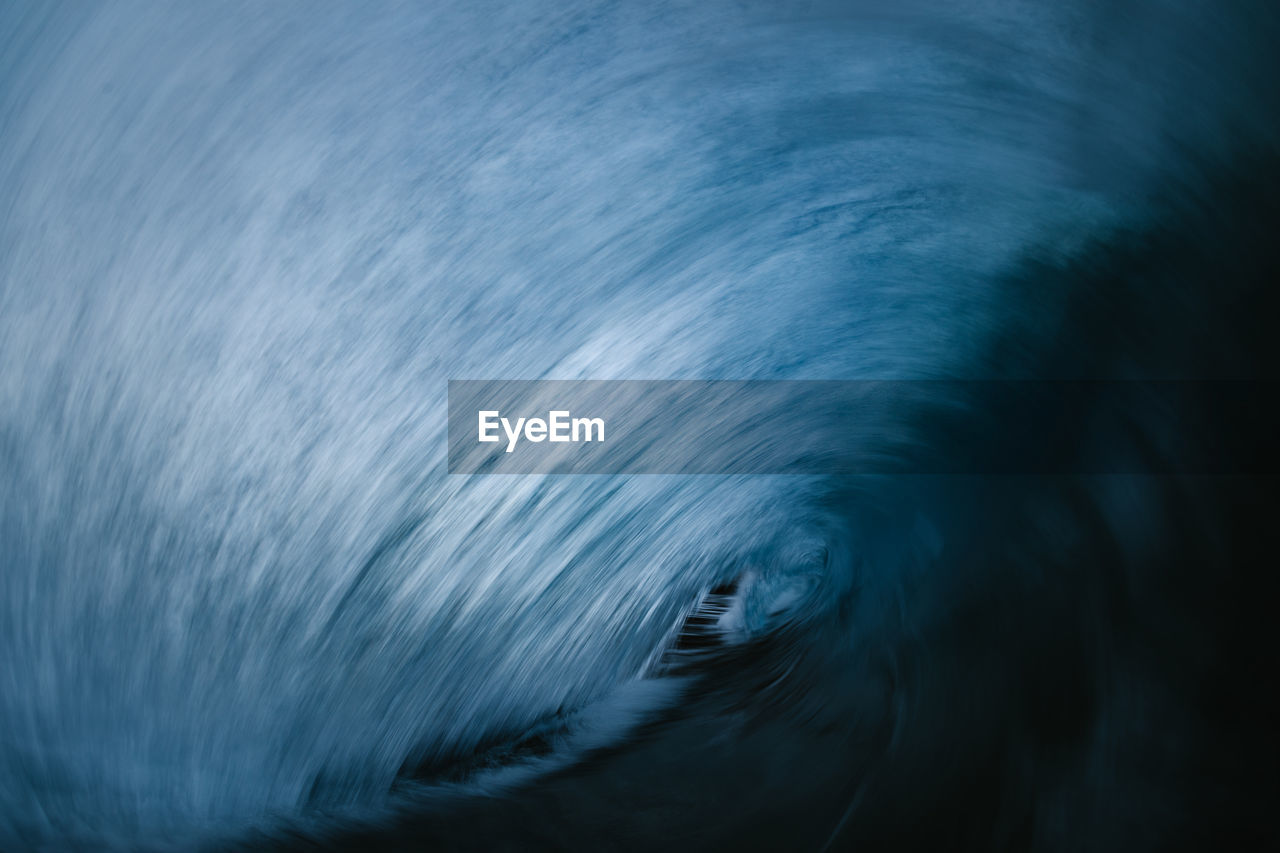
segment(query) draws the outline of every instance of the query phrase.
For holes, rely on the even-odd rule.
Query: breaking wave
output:
[[[709,3],[311,5],[6,4],[0,22],[0,849],[650,849],[664,845],[793,849],[1153,849],[1274,838],[1263,766],[1274,765],[1266,603],[1253,593],[1276,500],[1270,477],[901,477],[451,476],[445,472],[446,381],[451,378],[1018,379],[1272,379],[1277,161],[1276,15],[1262,4],[1183,3]],[[906,452],[998,456],[1002,436],[910,412]],[[1237,425],[1206,411],[1203,425],[1246,464],[1273,450],[1231,438]],[[1153,416],[1117,454],[1158,454],[1173,425]]]

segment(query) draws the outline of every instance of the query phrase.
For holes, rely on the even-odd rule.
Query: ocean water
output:
[[[691,3],[4,3],[0,22],[0,850],[478,849],[1237,849],[1274,840],[1275,701],[1268,698],[1271,602],[1262,592],[1275,510],[1274,467],[1256,476],[463,476],[445,470],[448,379],[1274,379],[1280,16],[1266,2],[703,2]],[[885,420],[903,452],[998,459],[1003,434],[908,410]],[[1275,452],[1237,421],[1207,410],[1197,425],[1244,468]],[[1156,457],[1187,426],[1151,412],[1115,456]]]

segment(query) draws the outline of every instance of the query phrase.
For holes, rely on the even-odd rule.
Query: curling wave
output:
[[[17,3],[0,10],[0,733],[0,848],[649,849],[673,843],[729,848],[1130,849],[1262,837],[1269,703],[1255,693],[1269,631],[1252,587],[1275,491],[1260,477],[459,477],[444,473],[447,378],[1271,378],[1276,176],[1275,13],[1247,3],[959,4],[868,3],[414,4],[379,10],[248,3],[205,8]],[[913,410],[901,453],[997,456],[1002,438]],[[1207,411],[1203,425],[1246,464],[1264,451]],[[1154,416],[1119,453],[1159,453],[1171,425]]]

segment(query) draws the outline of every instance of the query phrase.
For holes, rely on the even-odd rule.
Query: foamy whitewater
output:
[[[1273,787],[1253,767],[1275,752],[1261,698],[1265,602],[1247,594],[1258,566],[1248,548],[1276,497],[1251,481],[1131,477],[449,476],[445,468],[447,379],[1269,378],[1277,137],[1276,15],[1268,4],[944,2],[699,3],[7,3],[0,19],[0,850],[478,849],[1156,849],[1221,841],[1230,827],[1256,842]],[[888,425],[920,454],[1000,454],[998,433],[964,437],[903,412]],[[1158,421],[1120,455],[1160,445]]]

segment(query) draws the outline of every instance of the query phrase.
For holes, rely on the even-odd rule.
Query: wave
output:
[[[1273,379],[1276,191],[1275,14],[1260,4],[1080,3],[1041,8],[998,0],[966,6],[926,2],[409,5],[380,10],[222,4],[212,9],[10,3],[0,17],[0,442],[0,847],[7,849],[644,849],[673,844],[782,849],[1129,849],[1264,840],[1271,703],[1260,694],[1271,631],[1258,586],[1276,501],[1271,477],[1115,476],[448,476],[445,467],[448,378],[1025,379]],[[900,453],[999,456],[1005,438],[924,408],[891,414]],[[1166,436],[1205,429],[1243,469],[1274,452],[1257,432],[1209,410],[1201,423],[1141,422],[1119,456],[1165,453]],[[966,407],[996,417],[979,394]]]

